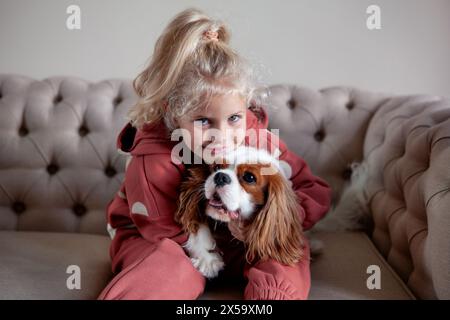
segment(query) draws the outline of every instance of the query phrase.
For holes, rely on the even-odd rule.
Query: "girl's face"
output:
[[[246,106],[245,101],[240,95],[222,95],[213,97],[209,106],[190,114],[186,115],[177,121],[180,129],[184,129],[182,136],[185,143],[194,153],[202,158],[207,154],[213,157],[227,152],[233,150],[243,143],[246,132]]]

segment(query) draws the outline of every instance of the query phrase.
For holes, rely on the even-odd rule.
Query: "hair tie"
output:
[[[218,38],[218,32],[216,31],[208,30],[203,33],[203,38],[206,39],[216,41],[220,40]]]

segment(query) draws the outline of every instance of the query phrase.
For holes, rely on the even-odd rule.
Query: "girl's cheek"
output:
[[[196,128],[192,127],[186,127],[183,129],[187,130],[183,132],[183,139],[186,145],[191,151],[195,151],[195,148],[198,148],[199,143],[201,147],[201,135],[200,135],[196,132]]]
[[[240,146],[242,146],[244,143],[244,138],[238,137],[240,138],[237,138],[235,143],[237,147]]]
[[[244,125],[234,131],[234,143],[239,146],[240,145],[242,145],[244,141],[246,133],[246,126]]]
[[[195,135],[192,137],[193,144],[193,148],[200,149],[201,149],[204,141],[203,140],[202,132],[197,131],[193,134]]]

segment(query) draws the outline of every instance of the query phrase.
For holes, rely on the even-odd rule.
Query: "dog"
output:
[[[240,219],[245,222],[244,237],[246,260],[250,263],[256,259],[273,259],[285,265],[293,265],[303,257],[304,240],[299,212],[300,201],[290,185],[286,176],[275,157],[265,150],[246,146],[242,146],[225,155],[215,159],[213,163],[193,166],[189,167],[181,184],[177,210],[175,214],[175,219],[189,235],[188,240],[184,246],[189,255],[194,266],[207,278],[215,278],[224,267],[224,263],[220,254],[215,251],[216,243],[207,221],[208,217],[221,222],[227,223],[233,220]]]

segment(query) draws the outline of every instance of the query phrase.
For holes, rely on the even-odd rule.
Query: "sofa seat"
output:
[[[8,290],[0,290],[0,299],[95,299],[111,278],[110,263],[108,252],[110,241],[107,236],[83,234],[38,232],[18,232],[0,231],[0,287]],[[375,248],[369,238],[362,232],[350,232],[348,233],[315,233],[314,237],[323,241],[324,248],[321,254],[313,258],[311,263],[312,285],[309,299],[414,299],[414,296]],[[209,284],[200,299],[242,299],[244,284],[217,281]],[[366,272],[368,265],[379,265],[381,272],[381,290],[370,290],[365,286],[368,276]],[[71,275],[66,272],[68,265],[78,265],[81,270],[81,290],[69,290],[66,285],[67,278]]]
[[[320,255],[313,257],[311,268],[312,283],[309,298],[313,300],[334,299],[415,299],[414,295],[379,253],[365,233],[359,232],[316,232],[313,236],[323,242],[324,248]],[[243,285],[239,287],[218,281],[211,285],[199,299],[242,299]],[[381,281],[381,289],[368,290],[366,283],[369,276],[366,271],[369,265],[376,265],[380,267]]]
[[[110,238],[106,236],[98,235],[67,233],[33,232],[17,231],[0,231],[0,289],[0,299],[95,299],[111,277],[109,251]],[[68,290],[66,283],[67,279],[72,275],[65,272],[70,264],[80,266],[81,276],[81,289]]]
[[[324,232],[314,234],[314,238],[322,240],[324,247],[322,254],[314,258],[311,264],[312,284],[309,298],[318,300],[325,299],[415,299],[414,295],[381,255],[366,234],[362,232]],[[380,267],[381,281],[381,289],[368,290],[366,282],[369,275],[366,268],[371,265],[376,265]]]

